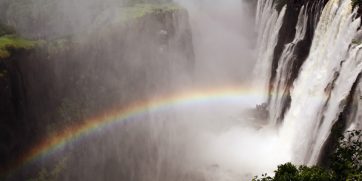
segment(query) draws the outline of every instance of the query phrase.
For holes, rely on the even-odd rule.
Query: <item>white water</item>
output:
[[[287,83],[288,75],[292,72],[293,61],[295,61],[294,55],[294,51],[297,43],[303,40],[306,34],[307,22],[308,18],[306,10],[303,6],[298,17],[298,21],[296,27],[296,34],[294,40],[290,43],[286,45],[279,60],[279,63],[276,74],[276,81],[274,81],[274,89],[272,91],[271,101],[269,107],[269,111],[270,123],[275,126],[280,120],[281,122],[280,117],[282,113],[283,103],[283,99],[288,90]]]
[[[354,14],[351,10],[351,5],[349,0],[330,0],[323,11],[313,40],[310,54],[303,66],[298,78],[294,83],[294,87],[291,91],[291,104],[290,109],[285,116],[284,123],[281,128],[280,136],[287,146],[288,145],[294,156],[292,161],[299,164],[309,164],[311,165],[316,163],[322,146],[329,134],[332,127],[339,115],[345,105],[344,101],[348,95],[352,86],[362,69],[361,45],[357,46],[350,46],[359,26],[360,20],[353,20]]]
[[[274,49],[277,44],[279,31],[282,25],[284,16],[285,15],[286,7],[283,8],[279,14],[273,6],[273,0],[258,0],[256,22],[256,27],[258,32],[257,47],[257,60],[254,72],[254,77],[256,78],[253,83],[256,88],[263,91],[265,96],[260,102],[266,102],[268,93],[268,86],[270,75],[270,71],[274,54]]]
[[[202,164],[197,166],[205,174],[207,180],[250,180],[253,176],[268,172],[272,172],[277,166],[290,160],[290,154],[286,153],[277,136],[276,131],[272,128],[262,128],[261,123],[252,116],[245,115],[243,109],[252,108],[261,101],[265,101],[266,97],[259,97],[249,103],[249,107],[242,107],[238,105],[227,106],[218,101],[217,109],[210,109],[211,105],[202,109],[193,107],[195,113],[189,112],[184,114],[187,118],[180,122],[193,122],[192,128],[199,122],[204,123],[196,130],[197,134],[190,143],[195,142],[196,149],[192,149],[190,155],[196,154],[192,164]],[[250,64],[254,64],[254,52],[250,47],[251,41],[254,37],[248,32],[254,24],[245,14],[245,8],[240,0],[215,1],[211,2],[192,0],[188,1],[180,0],[180,4],[188,9],[193,35],[196,59],[196,74],[201,83],[215,87],[225,84],[241,85],[246,80],[250,80],[251,68]],[[271,66],[271,62],[285,10],[279,15],[272,7],[272,1],[269,1],[260,13],[259,24],[261,29],[268,29],[261,31],[263,38],[259,38],[257,43],[266,47],[260,47],[259,52],[258,72],[266,75],[259,79],[266,94],[267,90],[267,71]],[[216,127],[218,131],[209,131],[207,127]],[[268,55],[264,55],[263,48],[268,48]],[[273,13],[272,19],[268,13]],[[269,155],[277,155],[272,157]]]
[[[272,171],[277,165],[290,161],[299,164],[316,164],[321,149],[330,132],[331,128],[338,117],[339,113],[343,110],[344,102],[358,74],[362,70],[360,46],[350,46],[357,32],[359,20],[353,21],[353,14],[351,10],[349,1],[331,0],[324,9],[317,27],[309,56],[305,62],[291,92],[292,101],[290,109],[287,113],[282,125],[278,130],[268,126],[255,128],[242,118],[235,118],[240,120],[241,125],[232,125],[224,131],[214,133],[197,131],[202,135],[194,139],[196,145],[203,145],[197,148],[197,159],[201,159],[200,163],[207,163],[210,167],[206,171],[207,180],[234,180],[234,178],[250,178],[254,175]],[[282,25],[286,7],[279,13],[273,8],[272,0],[259,0],[257,9],[256,26],[258,31],[256,68],[254,74],[256,78],[255,85],[264,92],[264,97],[257,101],[266,101],[268,96],[268,86],[275,47],[277,43],[279,31]],[[276,89],[272,97],[270,108],[271,124],[275,125],[283,105],[282,98],[286,88],[287,75],[291,70],[290,64],[294,59],[293,55],[296,44],[305,38],[308,18],[307,10],[303,7],[298,18],[296,29],[296,34],[292,43],[286,45],[282,54],[277,72],[275,85]],[[191,9],[191,17],[194,34],[198,35],[195,43],[200,43],[198,47],[206,47],[211,44],[217,47],[210,52],[197,50],[196,55],[204,61],[220,61],[220,55],[216,56],[219,49],[216,42],[205,41],[214,35],[219,35],[225,32],[229,35],[233,32],[217,29],[209,30],[204,28],[220,25],[219,21],[210,17],[214,12],[208,12],[203,9]],[[236,121],[228,116],[219,118],[217,113],[224,113],[218,109],[209,113],[195,113],[195,123],[197,119],[219,120],[214,122]],[[203,17],[198,13],[203,11],[210,13]],[[221,38],[221,45],[226,46]],[[231,40],[230,36],[225,36],[226,39]],[[210,118],[204,116],[210,114]],[[215,66],[211,70],[219,67]]]

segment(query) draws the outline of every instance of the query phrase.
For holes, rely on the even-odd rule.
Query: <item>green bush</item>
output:
[[[332,155],[331,162],[331,168],[337,175],[337,180],[340,181],[354,178],[358,177],[361,178],[362,170],[362,131],[361,130],[357,131],[350,131],[348,132],[340,138],[338,147],[337,148],[335,154]]]
[[[290,163],[288,163],[278,166],[278,168],[275,172],[275,176],[271,177],[265,174],[260,178],[256,176],[252,181],[362,181],[362,130],[347,131],[339,140],[338,145],[336,150],[330,159],[331,163],[332,163],[330,167],[325,169],[317,166],[308,167],[306,166],[300,166],[298,167]]]
[[[315,166],[312,167],[302,166],[297,167],[291,163],[285,163],[287,164],[279,165],[277,170],[275,172],[275,176],[273,177],[268,176],[265,174],[260,178],[256,177],[252,180],[255,181],[334,181],[335,177],[334,172]]]
[[[0,58],[7,58],[9,57],[11,53],[10,50],[20,50],[18,49],[27,50],[33,48],[37,45],[37,42],[20,38],[14,35],[8,35],[4,36],[1,36],[0,39]]]

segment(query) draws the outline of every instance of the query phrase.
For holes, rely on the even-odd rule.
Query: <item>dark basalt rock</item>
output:
[[[1,96],[0,106],[0,171],[4,163],[6,163],[10,160],[14,159],[16,155],[21,154],[28,144],[29,140],[32,136],[28,130],[34,128],[33,125],[35,124],[29,124],[28,119],[26,119],[26,108],[28,103],[27,101],[26,90],[24,82],[24,76],[20,69],[19,65],[24,58],[28,55],[28,53],[22,52],[17,51],[15,56],[10,57],[5,59],[0,59],[0,98]]]

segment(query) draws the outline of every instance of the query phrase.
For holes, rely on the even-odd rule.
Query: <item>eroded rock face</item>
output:
[[[19,74],[19,70],[14,60],[10,58],[11,59],[4,59],[0,60],[0,95],[1,99],[0,106],[0,131],[1,129],[0,138],[0,162],[3,163],[15,152],[19,153],[18,149],[22,148],[21,142],[23,143],[22,137],[25,136],[25,128],[21,126],[27,123],[24,122],[24,112],[26,100],[25,95],[23,84],[22,76]],[[18,135],[13,132],[18,132]]]
[[[194,56],[191,32],[187,12],[180,8],[169,8],[165,9],[157,7],[140,16],[123,21],[110,21],[78,34],[44,43],[30,53],[24,54],[17,54],[7,59],[5,64],[1,59],[0,67],[7,71],[6,75],[0,78],[0,95],[4,101],[0,103],[1,136],[8,141],[0,144],[0,163],[11,163],[19,157],[21,153],[47,134],[84,120],[112,108],[127,106],[131,102],[147,99],[151,96],[168,92],[180,86],[175,79],[181,75],[191,75],[194,63]],[[7,164],[0,164],[4,169]],[[15,148],[20,152],[14,152]]]

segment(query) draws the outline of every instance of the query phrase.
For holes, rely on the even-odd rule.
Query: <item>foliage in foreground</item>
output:
[[[362,130],[356,130],[354,131],[349,131],[339,139],[338,146],[336,150],[330,159],[332,164],[327,168],[323,168],[316,166],[309,167],[305,166],[301,166],[297,167],[291,163],[287,163],[279,166],[275,172],[275,177],[268,176],[267,174],[262,175],[260,178],[256,176],[252,181],[362,181]]]
[[[335,177],[334,172],[316,166],[310,167],[304,166],[300,166],[298,167],[290,163],[285,163],[287,164],[279,165],[277,170],[275,172],[275,176],[273,177],[269,176],[265,174],[260,178],[256,177],[252,180],[254,181],[330,181],[335,180]]]

